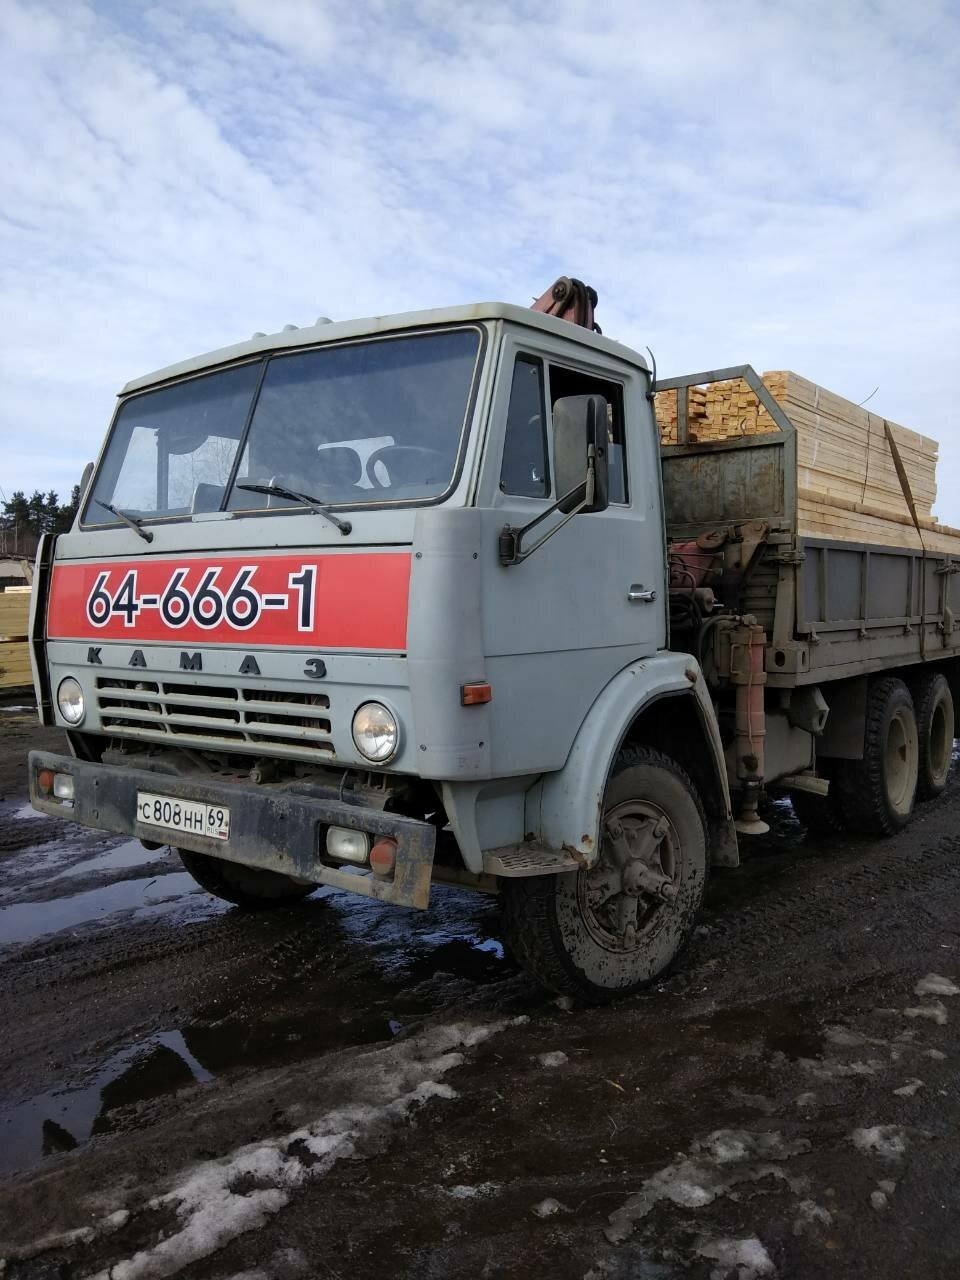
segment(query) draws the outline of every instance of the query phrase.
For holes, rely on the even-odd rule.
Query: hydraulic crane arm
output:
[[[577,278],[560,277],[544,294],[533,303],[531,309],[560,318],[598,333],[602,332],[594,317],[594,310],[598,302],[597,291]]]

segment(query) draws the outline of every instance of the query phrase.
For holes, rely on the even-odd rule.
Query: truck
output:
[[[505,940],[522,965],[550,990],[598,1002],[631,993],[665,973],[692,936],[710,868],[736,868],[742,843],[767,828],[759,807],[766,794],[788,793],[808,826],[888,835],[908,822],[916,801],[941,793],[951,766],[957,684],[957,553],[804,536],[798,522],[796,430],[749,365],[657,381],[653,361],[602,334],[593,320],[594,291],[565,276],[531,308],[495,302],[282,330],[167,367],[125,385],[97,462],[86,469],[74,527],[39,546],[29,625],[39,719],[65,730],[70,752],[29,754],[29,794],[36,810],[156,846],[173,845],[201,887],[247,910],[288,905],[324,885],[405,908],[426,909],[434,883],[499,894]],[[682,427],[688,389],[741,377],[769,411],[775,429],[739,440],[696,443]],[[678,442],[661,447],[652,405],[657,390],[679,393]]]

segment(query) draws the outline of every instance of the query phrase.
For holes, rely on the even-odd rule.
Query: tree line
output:
[[[7,535],[6,542],[11,542],[11,535],[30,535],[37,536],[49,532],[59,533],[67,530],[72,524],[79,504],[80,486],[75,484],[68,502],[62,503],[56,491],[44,493],[36,491],[28,498],[23,491],[16,491],[3,505],[3,512],[0,518],[0,527]]]

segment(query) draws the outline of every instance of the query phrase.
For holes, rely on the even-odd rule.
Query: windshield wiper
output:
[[[153,533],[142,527],[141,521],[109,503],[99,499],[93,499],[96,503],[114,515],[125,524],[132,529],[142,538],[149,543],[153,541]]]
[[[327,507],[311,496],[279,485],[270,484],[266,485],[239,483],[234,487],[247,491],[285,498],[300,502],[327,519],[346,537],[352,530],[352,524],[348,521],[342,520]]]

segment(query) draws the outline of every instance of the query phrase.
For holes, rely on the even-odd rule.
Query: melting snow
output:
[[[459,1184],[443,1190],[452,1198],[462,1200],[476,1198],[488,1195],[500,1189],[500,1185],[491,1181],[475,1185]]]
[[[562,1051],[556,1050],[540,1054],[537,1059],[543,1067],[552,1068],[563,1066],[568,1060],[568,1056]]]
[[[561,1212],[569,1212],[568,1207],[564,1205],[559,1201],[551,1197],[547,1197],[534,1207],[533,1211],[538,1217],[543,1218],[549,1217]]]
[[[723,1238],[703,1243],[696,1248],[698,1256],[719,1262],[721,1266],[711,1272],[711,1279],[722,1280],[728,1276],[732,1268],[736,1268],[737,1280],[756,1280],[760,1277],[776,1275],[776,1269],[765,1248],[757,1237],[741,1239]]]
[[[915,1095],[920,1089],[924,1087],[924,1082],[917,1078],[912,1078],[900,1087],[893,1090],[893,1093],[898,1096],[911,1097]]]
[[[927,975],[916,983],[914,990],[917,996],[936,996],[951,997],[960,995],[960,987],[946,977],[932,973]]]
[[[879,1125],[870,1127],[855,1129],[851,1136],[854,1145],[863,1152],[878,1155],[884,1158],[895,1158],[901,1156],[906,1149],[907,1143],[905,1133],[902,1127],[895,1125]]]
[[[362,1086],[366,1101],[334,1110],[282,1137],[240,1148],[228,1156],[199,1164],[185,1173],[177,1184],[151,1201],[149,1208],[173,1208],[179,1224],[176,1230],[153,1246],[113,1265],[92,1280],[160,1280],[211,1254],[242,1233],[261,1227],[287,1204],[294,1189],[325,1174],[340,1159],[353,1155],[361,1139],[379,1136],[429,1099],[457,1097],[454,1089],[436,1079],[465,1061],[463,1053],[455,1051],[475,1046],[508,1024],[502,1022],[487,1024],[450,1024],[366,1055]],[[97,1230],[106,1228],[106,1218]]]
[[[923,1006],[908,1008],[903,1009],[905,1016],[912,1018],[930,1018],[939,1025],[944,1025],[949,1021],[946,1009],[941,1000],[936,1000]]]
[[[636,1223],[648,1215],[659,1202],[668,1201],[686,1208],[701,1208],[739,1183],[759,1180],[768,1176],[786,1180],[786,1173],[774,1161],[782,1161],[811,1149],[807,1139],[785,1140],[779,1132],[753,1133],[741,1130],[717,1130],[701,1142],[694,1142],[690,1155],[662,1169],[643,1182],[641,1189],[610,1215],[605,1235],[612,1244],[622,1243],[633,1231]]]

